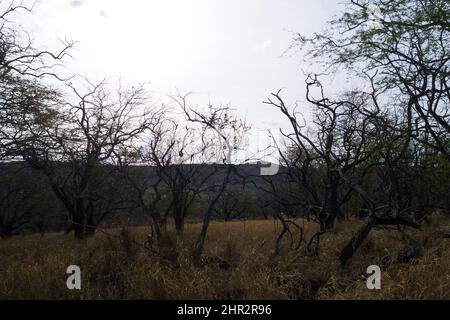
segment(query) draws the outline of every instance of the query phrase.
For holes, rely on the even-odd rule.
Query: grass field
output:
[[[280,256],[274,256],[274,242],[280,230],[280,225],[272,220],[252,220],[254,221],[215,222],[211,224],[205,250],[206,256],[218,256],[231,263],[232,267],[225,270],[213,262],[197,267],[193,267],[191,251],[199,230],[199,224],[188,224],[183,236],[169,235],[156,254],[140,246],[149,228],[135,228],[100,231],[92,238],[82,241],[78,241],[61,234],[52,234],[18,237],[0,241],[0,299],[450,299],[450,239],[441,239],[428,244],[422,257],[407,264],[387,261],[387,255],[394,261],[400,249],[404,247],[396,232],[391,230],[374,230],[345,268],[341,267],[338,262],[339,251],[361,224],[359,220],[337,225],[333,231],[322,237],[319,257],[306,257],[300,251],[290,250],[288,237],[284,241]],[[379,264],[382,270],[381,290],[368,290],[364,279],[366,268],[373,264]],[[68,290],[66,286],[66,270],[69,265],[81,266],[82,288],[79,292]],[[431,226],[413,233],[417,240],[424,237],[437,227],[450,227],[450,219],[442,217],[435,217]],[[310,235],[317,226],[301,221]]]

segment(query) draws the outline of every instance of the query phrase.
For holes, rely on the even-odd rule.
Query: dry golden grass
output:
[[[94,237],[81,242],[60,234],[34,235],[0,241],[0,299],[7,299],[450,299],[450,239],[438,240],[428,246],[423,257],[407,264],[389,263],[381,265],[380,258],[388,255],[394,258],[404,245],[393,237],[398,236],[394,231],[375,230],[344,269],[338,263],[339,251],[363,222],[357,221],[348,222],[336,226],[335,230],[321,238],[320,257],[303,257],[300,252],[289,249],[289,241],[286,237],[280,256],[273,256],[274,242],[280,229],[279,225],[270,220],[232,222],[212,222],[204,254],[211,256],[218,256],[232,263],[233,267],[227,270],[222,269],[213,263],[200,267],[193,267],[191,251],[200,226],[196,224],[187,225],[184,236],[171,235],[162,243],[160,253],[153,253],[136,244],[143,241],[148,228],[134,228],[119,230],[104,230],[110,235],[100,232]],[[368,290],[363,276],[367,267],[372,264],[379,264],[382,268],[382,290]],[[69,291],[66,286],[66,270],[69,265],[80,265],[82,272],[82,291]],[[449,218],[435,217],[432,226],[414,233],[416,238],[423,238],[436,227],[450,226]],[[305,228],[310,235],[316,227],[305,222]]]

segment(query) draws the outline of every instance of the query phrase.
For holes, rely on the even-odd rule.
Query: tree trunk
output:
[[[322,207],[322,212],[320,213],[321,227],[321,231],[325,231],[332,228],[337,217],[341,215],[340,208],[338,203],[339,189],[340,178],[332,171],[330,178],[330,182],[327,188],[323,206]]]
[[[393,217],[389,216],[385,217],[374,217],[372,213],[366,224],[360,228],[358,232],[354,235],[350,241],[344,248],[341,252],[339,259],[342,265],[345,265],[349,258],[350,259],[366,238],[374,226],[383,225],[393,225],[398,226],[400,225],[409,226],[417,229],[420,228],[420,224],[411,218],[407,216],[401,216]]]
[[[201,256],[203,249],[208,229],[210,220],[213,214],[215,206],[218,201],[225,190],[231,175],[232,169],[231,165],[228,165],[227,172],[225,177],[219,189],[211,200],[209,204],[206,212],[204,216],[201,230],[199,238],[197,242],[196,247],[194,251],[194,265],[200,265]]]
[[[85,238],[85,234],[83,225],[82,224],[74,223],[73,225],[74,235],[76,239],[83,239]]]
[[[345,265],[347,261],[351,258],[366,238],[372,229],[375,224],[373,220],[369,219],[367,223],[359,229],[357,233],[354,235],[350,241],[344,248],[341,252],[339,259],[342,265]]]
[[[76,208],[71,208],[72,216],[72,227],[74,231],[74,235],[76,239],[84,239],[90,236],[94,235],[95,231],[96,231],[97,225],[94,220],[94,213],[93,208],[84,208],[83,203],[79,201]]]
[[[183,233],[184,229],[184,212],[180,209],[175,211],[174,220],[175,222],[176,232],[180,234]]]
[[[153,229],[156,235],[157,241],[159,241],[162,239],[163,235],[165,232],[165,224],[163,220],[161,218],[159,214],[154,212],[152,215]]]
[[[85,215],[87,215],[86,219],[85,230],[85,237],[89,237],[94,235],[97,228],[97,224],[94,219],[94,209],[92,205],[85,213]]]

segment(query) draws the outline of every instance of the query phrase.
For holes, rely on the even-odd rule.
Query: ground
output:
[[[364,221],[345,221],[335,226],[334,230],[322,237],[319,256],[304,257],[303,247],[298,251],[291,249],[289,237],[285,239],[279,256],[274,256],[274,244],[281,227],[278,222],[271,220],[253,220],[251,221],[215,222],[211,224],[205,249],[205,264],[199,267],[192,264],[192,248],[200,228],[199,224],[188,224],[182,237],[172,234],[164,240],[158,252],[153,252],[141,246],[149,229],[143,227],[109,230],[101,230],[92,238],[80,241],[62,233],[17,237],[0,241],[0,299],[338,299],[450,299],[450,239],[440,239],[427,243],[423,256],[408,263],[395,262],[398,253],[405,245],[399,239],[399,234],[391,229],[378,229],[373,231],[354,257],[343,267],[337,262],[340,250]],[[365,277],[367,266],[375,264],[381,267],[381,290],[367,290]],[[82,287],[80,291],[68,290],[66,284],[68,265],[78,265],[81,269]],[[450,219],[438,216],[434,218],[431,225],[420,230],[409,232],[417,239],[423,239],[436,228],[450,227]],[[316,226],[308,222],[299,220],[309,235],[315,230]],[[229,268],[223,268],[217,257],[227,262]]]

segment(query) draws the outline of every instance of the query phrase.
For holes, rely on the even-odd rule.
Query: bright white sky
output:
[[[110,77],[123,79],[130,83],[149,82],[152,90],[162,93],[173,93],[176,87],[183,92],[194,91],[198,102],[229,103],[252,124],[255,130],[281,127],[283,118],[277,110],[261,103],[273,92],[283,87],[288,101],[304,100],[304,75],[302,70],[307,71],[308,66],[300,63],[301,57],[294,51],[283,54],[291,43],[293,31],[308,34],[323,29],[325,22],[342,7],[338,0],[123,0],[40,0],[35,9],[35,13],[22,22],[38,42],[51,48],[56,45],[58,39],[69,38],[79,42],[72,54],[74,59],[67,64],[71,71],[82,74],[95,81]]]

